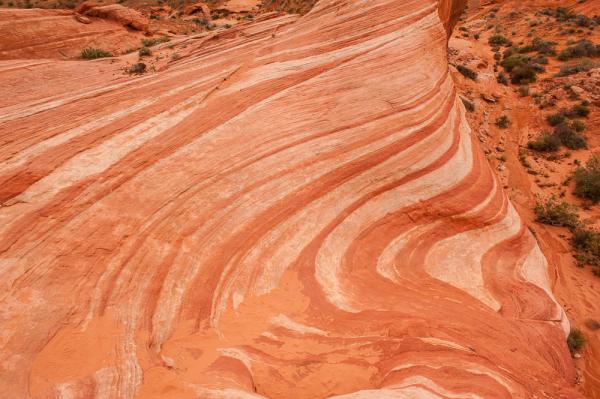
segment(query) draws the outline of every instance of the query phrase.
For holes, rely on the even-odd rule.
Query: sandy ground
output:
[[[543,18],[534,14],[545,6],[555,6],[554,2],[507,2],[482,6],[472,1],[469,10],[459,24],[449,44],[452,62],[469,66],[478,71],[478,81],[474,82],[455,72],[461,95],[476,103],[476,112],[468,114],[468,119],[502,184],[536,238],[549,262],[553,291],[574,326],[583,330],[588,341],[580,359],[575,359],[579,374],[579,389],[591,398],[600,398],[600,347],[599,332],[586,327],[586,320],[600,318],[600,280],[587,268],[576,267],[569,243],[570,234],[566,229],[537,224],[532,209],[538,199],[554,195],[558,198],[563,197],[569,202],[580,206],[580,216],[596,226],[600,211],[597,206],[590,207],[572,195],[573,182],[567,185],[562,184],[576,167],[575,159],[583,163],[600,148],[600,112],[596,104],[591,106],[592,112],[585,122],[588,127],[585,133],[589,143],[589,150],[561,151],[565,155],[554,161],[527,149],[527,142],[548,128],[544,118],[561,107],[575,104],[563,86],[568,83],[575,84],[590,78],[583,74],[567,78],[553,78],[562,63],[552,57],[546,71],[535,84],[530,85],[530,92],[548,93],[556,99],[556,107],[541,110],[531,96],[520,97],[514,85],[508,87],[497,83],[493,69],[494,61],[488,38],[495,30],[487,30],[486,26],[500,26],[502,33],[515,42],[531,40],[529,21]],[[600,44],[600,30],[596,29],[589,35],[587,30],[567,36],[559,34],[562,29],[559,23],[547,21],[533,29],[535,35],[557,42],[559,50],[566,47],[566,41],[584,38]],[[579,12],[595,15],[600,7],[597,1],[573,4]],[[499,129],[493,122],[501,115],[508,115],[512,123],[508,129]],[[499,8],[495,19],[490,17],[492,8]],[[522,161],[524,155],[530,167],[525,167]],[[511,18],[510,13],[515,11],[519,14]],[[476,33],[480,34],[479,41],[473,37]],[[468,32],[459,30],[461,26],[467,28]]]

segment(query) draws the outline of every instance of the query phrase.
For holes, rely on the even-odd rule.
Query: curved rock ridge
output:
[[[572,398],[574,372],[564,340],[569,324],[548,287],[545,258],[499,185],[472,136],[447,68],[445,24],[455,12],[450,8],[439,15],[436,0],[322,0],[304,17],[274,16],[201,40],[187,40],[185,56],[161,71],[138,77],[112,75],[119,67],[110,63],[0,62],[0,88],[14,94],[0,100],[0,394],[1,398]]]

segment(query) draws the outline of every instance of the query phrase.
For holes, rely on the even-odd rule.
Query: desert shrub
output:
[[[577,132],[583,132],[586,128],[586,127],[585,123],[579,120],[576,120],[571,122],[571,128]]]
[[[594,331],[600,329],[600,322],[594,319],[587,319],[585,322],[587,328]]]
[[[596,154],[590,158],[584,167],[578,167],[573,176],[575,183],[574,195],[587,199],[597,203],[600,199],[600,155]]]
[[[472,80],[476,80],[477,78],[477,72],[476,72],[471,69],[467,67],[462,65],[458,65],[457,68],[458,71],[464,76]]]
[[[527,53],[536,51],[541,54],[549,55],[553,56],[557,54],[555,48],[556,43],[554,42],[544,40],[538,37],[533,39],[532,43],[526,46],[520,47],[518,51],[522,53]]]
[[[539,71],[534,65],[528,64],[529,65],[515,67],[510,73],[511,79],[511,83],[516,84],[527,84],[532,83],[536,81],[536,76]]]
[[[571,123],[571,128],[577,132],[578,133],[580,133],[584,131],[587,126],[581,121],[574,121],[572,122]]]
[[[144,47],[151,47],[158,44],[165,43],[170,41],[170,37],[162,36],[164,37],[156,38],[145,38],[141,39],[141,42]]]
[[[537,73],[543,72],[545,70],[541,65],[534,63],[530,57],[519,54],[511,55],[501,62],[501,66],[509,73],[513,84],[527,84],[535,82]]]
[[[588,57],[593,57],[600,56],[600,45],[596,45],[588,40],[584,39],[578,42],[574,45],[566,48],[562,51],[560,53],[558,57],[559,60],[564,61],[575,58]]]
[[[206,27],[210,24],[209,23],[208,19],[204,18],[195,18],[191,21],[197,25],[204,27]]]
[[[528,64],[531,60],[529,56],[516,54],[511,54],[507,56],[507,53],[505,53],[503,61],[502,60],[501,65],[509,74],[514,68]]]
[[[560,124],[565,122],[566,118],[564,114],[562,112],[558,112],[547,116],[546,121],[552,126],[556,126]]]
[[[529,86],[527,85],[522,85],[518,88],[518,92],[521,97],[525,97],[529,96]]]
[[[581,104],[578,104],[573,107],[569,112],[569,116],[574,117],[586,117],[589,115],[590,111],[589,107]]]
[[[571,239],[571,244],[575,252],[575,258],[578,262],[579,266],[589,265],[592,266],[594,274],[600,275],[600,233],[594,230],[579,228],[575,230]]]
[[[497,75],[496,81],[497,79],[497,82],[504,85],[508,85],[509,81],[509,79],[507,75],[505,73],[501,72]]]
[[[508,128],[510,122],[509,118],[505,115],[503,115],[496,119],[496,122],[495,122],[498,127],[504,129]]]
[[[466,110],[469,112],[474,112],[475,110],[475,104],[467,99],[463,97],[460,97],[461,100],[464,105]]]
[[[536,151],[543,152],[553,152],[559,150],[561,145],[561,142],[558,136],[551,134],[545,133],[540,135],[536,140],[528,142],[528,148]]]
[[[579,217],[576,211],[576,207],[564,201],[560,202],[553,196],[544,201],[538,202],[534,208],[537,222],[546,224],[574,229],[579,225]]]
[[[532,63],[542,65],[547,65],[549,62],[547,57],[543,55],[536,55],[538,56],[534,56],[531,60]]]
[[[89,47],[88,48],[84,48],[81,52],[81,58],[86,59],[95,59],[107,57],[112,57],[111,53],[101,49]]]
[[[146,72],[147,67],[145,63],[143,63],[139,62],[139,63],[134,64],[127,69],[127,72],[130,74],[142,74]]]
[[[498,34],[494,34],[496,35],[491,36],[488,41],[490,45],[495,46],[507,46],[511,45],[511,41],[507,38],[505,36]]]
[[[587,148],[587,143],[586,138],[576,132],[573,128],[566,123],[562,123],[556,126],[554,134],[558,137],[563,145],[569,149],[574,150]]]
[[[140,57],[147,56],[151,55],[152,53],[151,49],[147,47],[142,47],[138,52]]]
[[[575,328],[571,330],[567,339],[567,344],[571,353],[573,354],[582,349],[585,342],[585,337],[581,330]]]
[[[588,58],[584,58],[574,63],[569,63],[561,66],[559,73],[557,75],[558,77],[562,77],[571,75],[582,72],[586,72],[596,67],[597,63],[592,60]]]

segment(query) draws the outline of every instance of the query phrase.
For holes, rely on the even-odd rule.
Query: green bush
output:
[[[538,202],[534,208],[537,222],[546,224],[574,229],[579,225],[579,217],[574,206],[569,204],[564,201],[558,202],[554,196],[553,196],[542,202]]]
[[[532,43],[526,46],[519,48],[518,51],[522,53],[527,53],[536,51],[538,53],[552,56],[556,55],[556,51],[554,47],[557,44],[554,42],[546,41],[538,37],[533,39]]]
[[[511,83],[516,84],[527,84],[535,82],[538,70],[534,65],[529,64],[524,66],[518,66],[513,69],[510,74],[511,78]]]
[[[585,343],[585,337],[581,330],[576,328],[571,330],[569,335],[567,339],[567,343],[570,351],[573,354],[582,349]]]
[[[564,61],[575,58],[588,57],[595,57],[600,56],[600,45],[596,45],[586,39],[582,39],[576,44],[572,46],[566,48],[559,54],[558,59]]]
[[[563,145],[571,150],[575,150],[587,148],[587,143],[586,138],[576,132],[573,128],[566,123],[562,123],[556,126],[554,134],[558,137]]]
[[[549,62],[547,57],[543,55],[536,55],[538,56],[534,56],[531,60],[532,63],[542,65],[547,65]]]
[[[492,36],[491,36],[488,41],[490,45],[495,46],[507,46],[511,45],[511,41],[503,35],[496,34]]]
[[[108,57],[112,57],[111,53],[101,49],[89,47],[88,48],[84,48],[81,52],[81,58],[86,59],[95,59]]]
[[[144,47],[151,47],[158,44],[165,43],[170,41],[170,37],[162,36],[164,37],[156,38],[145,38],[141,39],[141,42]]]
[[[596,275],[600,275],[600,234],[598,231],[581,228],[575,230],[571,239],[571,244],[575,252],[575,258],[580,266],[589,265],[593,266],[593,271]]]
[[[543,152],[554,152],[559,150],[561,145],[560,139],[555,135],[546,133],[539,136],[536,140],[528,142],[528,148],[536,151]]]
[[[140,57],[147,56],[151,55],[152,53],[151,49],[147,47],[142,47],[138,52]]]
[[[497,82],[504,85],[508,85],[509,81],[508,76],[504,73],[500,72],[497,77]]]
[[[579,104],[574,106],[571,110],[569,114],[569,116],[574,117],[586,117],[589,115],[590,111],[589,107],[584,105]]]
[[[566,118],[564,114],[562,112],[558,112],[551,115],[547,116],[546,121],[552,126],[556,126],[560,124],[565,122]]]
[[[143,63],[139,62],[139,63],[134,64],[127,69],[127,72],[130,74],[141,74],[145,73],[147,68],[145,63]]]
[[[503,115],[496,119],[496,122],[495,122],[498,127],[504,129],[508,128],[510,122],[509,118],[505,115]]]
[[[586,128],[586,124],[579,120],[576,120],[571,123],[571,128],[577,132],[583,132]]]
[[[579,197],[591,200],[595,203],[600,200],[600,155],[594,155],[588,161],[584,167],[578,167],[573,176],[575,184],[574,194]]]
[[[477,78],[477,72],[476,72],[471,69],[467,67],[462,65],[458,65],[457,68],[458,71],[464,76],[472,80],[476,80]]]
[[[535,82],[537,73],[543,72],[544,68],[538,64],[532,62],[531,58],[524,55],[517,54],[515,55],[510,55],[501,62],[501,66],[509,73],[513,84],[527,84]]]
[[[531,58],[527,56],[523,55],[508,55],[508,57],[506,52],[505,57],[501,64],[501,65],[506,71],[510,73],[515,67],[527,65],[530,62]]]
[[[569,63],[561,66],[559,73],[556,75],[559,77],[569,76],[578,73],[582,72],[586,72],[596,67],[598,64],[592,60],[588,58],[584,58],[579,61],[575,63]]]

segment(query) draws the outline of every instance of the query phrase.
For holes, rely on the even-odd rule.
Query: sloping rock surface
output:
[[[574,373],[564,339],[568,324],[548,287],[545,258],[496,180],[471,133],[448,71],[446,57],[447,27],[456,11],[454,3],[417,0],[322,0],[303,18],[277,16],[234,28],[230,34],[189,41],[186,55],[161,71],[136,78],[112,75],[118,67],[109,63],[10,61],[0,62],[0,89],[6,95],[0,101],[0,398],[464,398],[573,398]]]
[[[139,47],[141,33],[129,30],[120,23],[112,20],[82,17],[89,21],[78,20],[76,14],[69,10],[15,9],[0,9],[0,59],[65,58],[77,57],[83,48],[91,46],[113,52],[117,52],[131,47]]]

